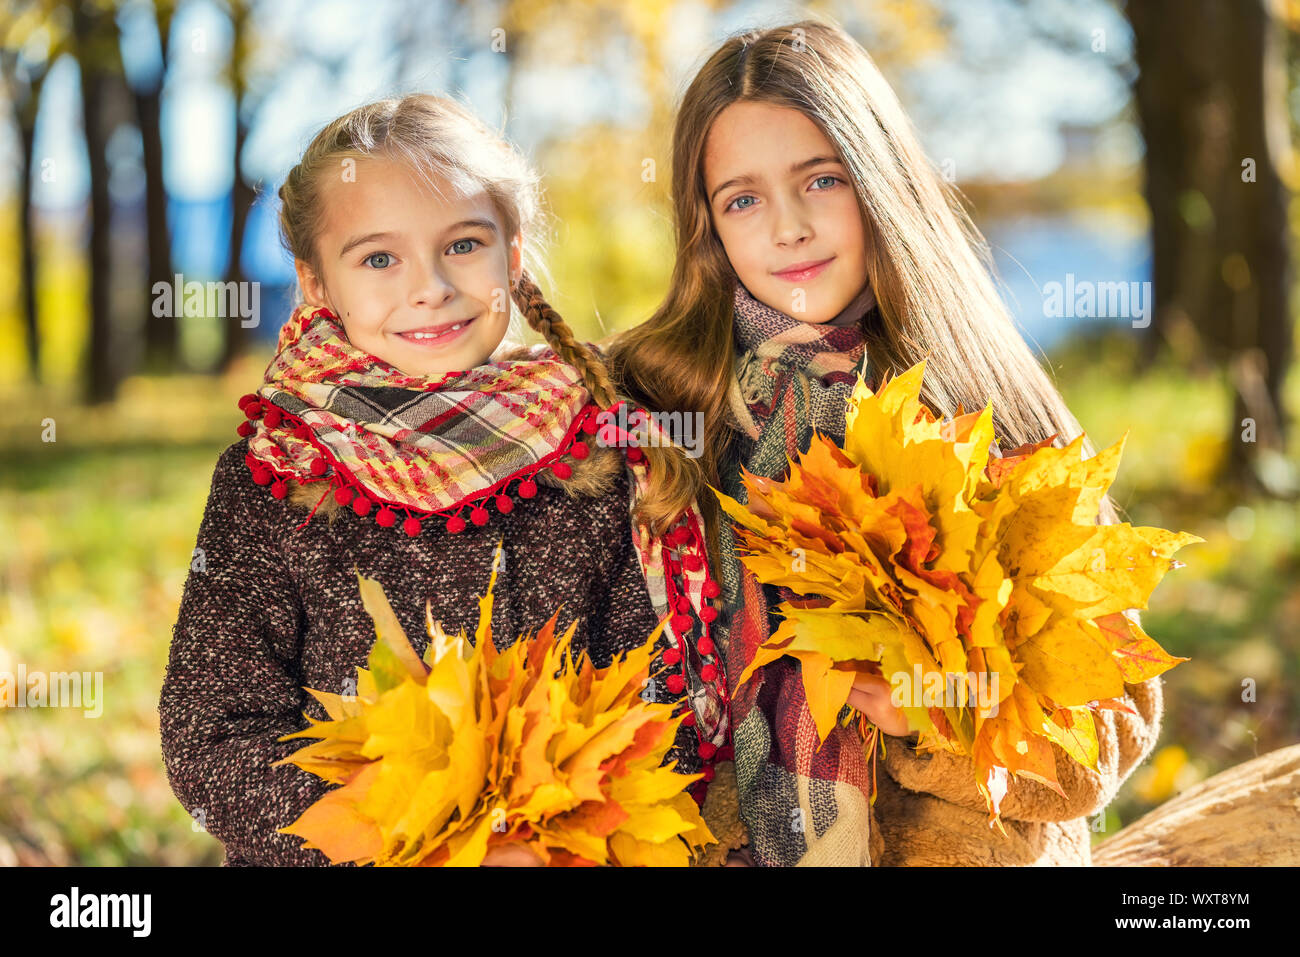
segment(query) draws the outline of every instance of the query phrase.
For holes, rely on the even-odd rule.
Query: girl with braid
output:
[[[280,188],[282,237],[295,261],[302,301],[283,328],[260,387],[241,398],[240,439],[219,455],[175,629],[160,704],[162,748],[170,783],[184,807],[226,846],[226,865],[319,865],[329,861],[278,829],[287,826],[332,785],[292,765],[272,765],[300,745],[277,739],[327,715],[303,687],[345,692],[376,640],[359,595],[356,572],[379,580],[417,654],[426,646],[425,608],[450,631],[473,634],[499,542],[504,552],[492,608],[492,635],[500,643],[537,631],[559,609],[559,630],[578,620],[573,646],[604,668],[618,654],[643,645],[659,621],[668,618],[645,697],[690,708],[669,758],[682,773],[704,772],[692,793],[701,802],[715,761],[728,759],[725,686],[708,634],[719,589],[710,576],[699,515],[690,501],[666,510],[659,488],[686,465],[672,447],[637,448],[614,424],[617,399],[600,355],[573,335],[530,276],[540,230],[536,179],[519,152],[455,102],[424,94],[366,104],[324,127]],[[513,303],[550,347],[522,348],[511,332]],[[514,863],[513,852],[486,863]]]

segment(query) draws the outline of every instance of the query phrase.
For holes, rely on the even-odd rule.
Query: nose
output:
[[[813,236],[813,229],[805,207],[800,203],[787,200],[777,204],[775,219],[773,225],[773,242],[782,247],[797,245]]]
[[[451,301],[456,296],[456,289],[435,261],[431,263],[417,263],[412,271],[413,283],[409,298],[409,304],[414,307],[429,307],[436,308]]]

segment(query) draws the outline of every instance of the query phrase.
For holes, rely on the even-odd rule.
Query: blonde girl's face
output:
[[[803,322],[822,323],[836,317],[861,293],[867,282],[866,235],[855,192],[832,144],[813,121],[798,110],[757,101],[736,101],[723,110],[711,126],[705,144],[703,166],[706,194],[713,225],[739,280],[756,299]]]
[[[405,168],[386,159],[368,158],[356,160],[355,167],[340,166],[340,176],[322,185],[325,208],[316,250],[323,264],[320,276],[303,260],[294,261],[306,303],[327,307],[341,320],[349,342],[411,376],[437,377],[485,364],[508,332],[511,285],[520,275],[520,236],[506,237],[496,208],[484,192],[461,197],[441,178],[433,180],[440,196],[415,180]]]

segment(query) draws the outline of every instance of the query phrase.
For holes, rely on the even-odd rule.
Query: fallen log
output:
[[[1092,849],[1093,866],[1300,866],[1300,744],[1273,751],[1228,769],[1180,793]]]

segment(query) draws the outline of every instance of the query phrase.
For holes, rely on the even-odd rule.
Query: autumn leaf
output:
[[[376,627],[376,640],[353,697],[307,689],[325,708],[329,721],[308,720],[310,727],[279,739],[317,739],[275,764],[293,764],[337,785],[280,832],[296,835],[334,861],[383,866],[477,866],[495,846],[522,845],[550,866],[604,865],[685,865],[702,845],[716,841],[685,788],[703,775],[684,775],[662,763],[687,712],[673,718],[674,705],[645,702],[641,697],[662,623],[644,644],[597,670],[585,653],[574,657],[570,646],[577,622],[557,636],[555,615],[534,636],[524,636],[505,651],[497,651],[491,636],[492,596],[502,552],[498,549],[472,643],[466,634],[449,634],[425,612],[430,641],[422,658],[406,638],[379,583],[358,574],[360,596]]]
[[[739,683],[781,656],[799,659],[806,698],[820,739],[824,741],[848,697],[855,671],[877,669],[889,679],[921,751],[945,750],[970,755],[992,824],[1000,826],[999,805],[1013,777],[1035,780],[1058,792],[1056,753],[1095,770],[1098,757],[1095,713],[1125,709],[1125,684],[1141,683],[1188,659],[1170,655],[1129,616],[1145,605],[1180,549],[1203,538],[1156,528],[1096,524],[1102,500],[1114,479],[1126,438],[1084,460],[1081,436],[1057,449],[1049,438],[995,455],[992,405],[941,422],[920,400],[924,361],[871,391],[860,378],[848,405],[843,448],[817,433],[782,481],[742,472],[748,506],[716,491],[723,510],[735,524],[741,561],[760,582],[785,586],[804,598],[779,605],[783,621],[748,664]]]

